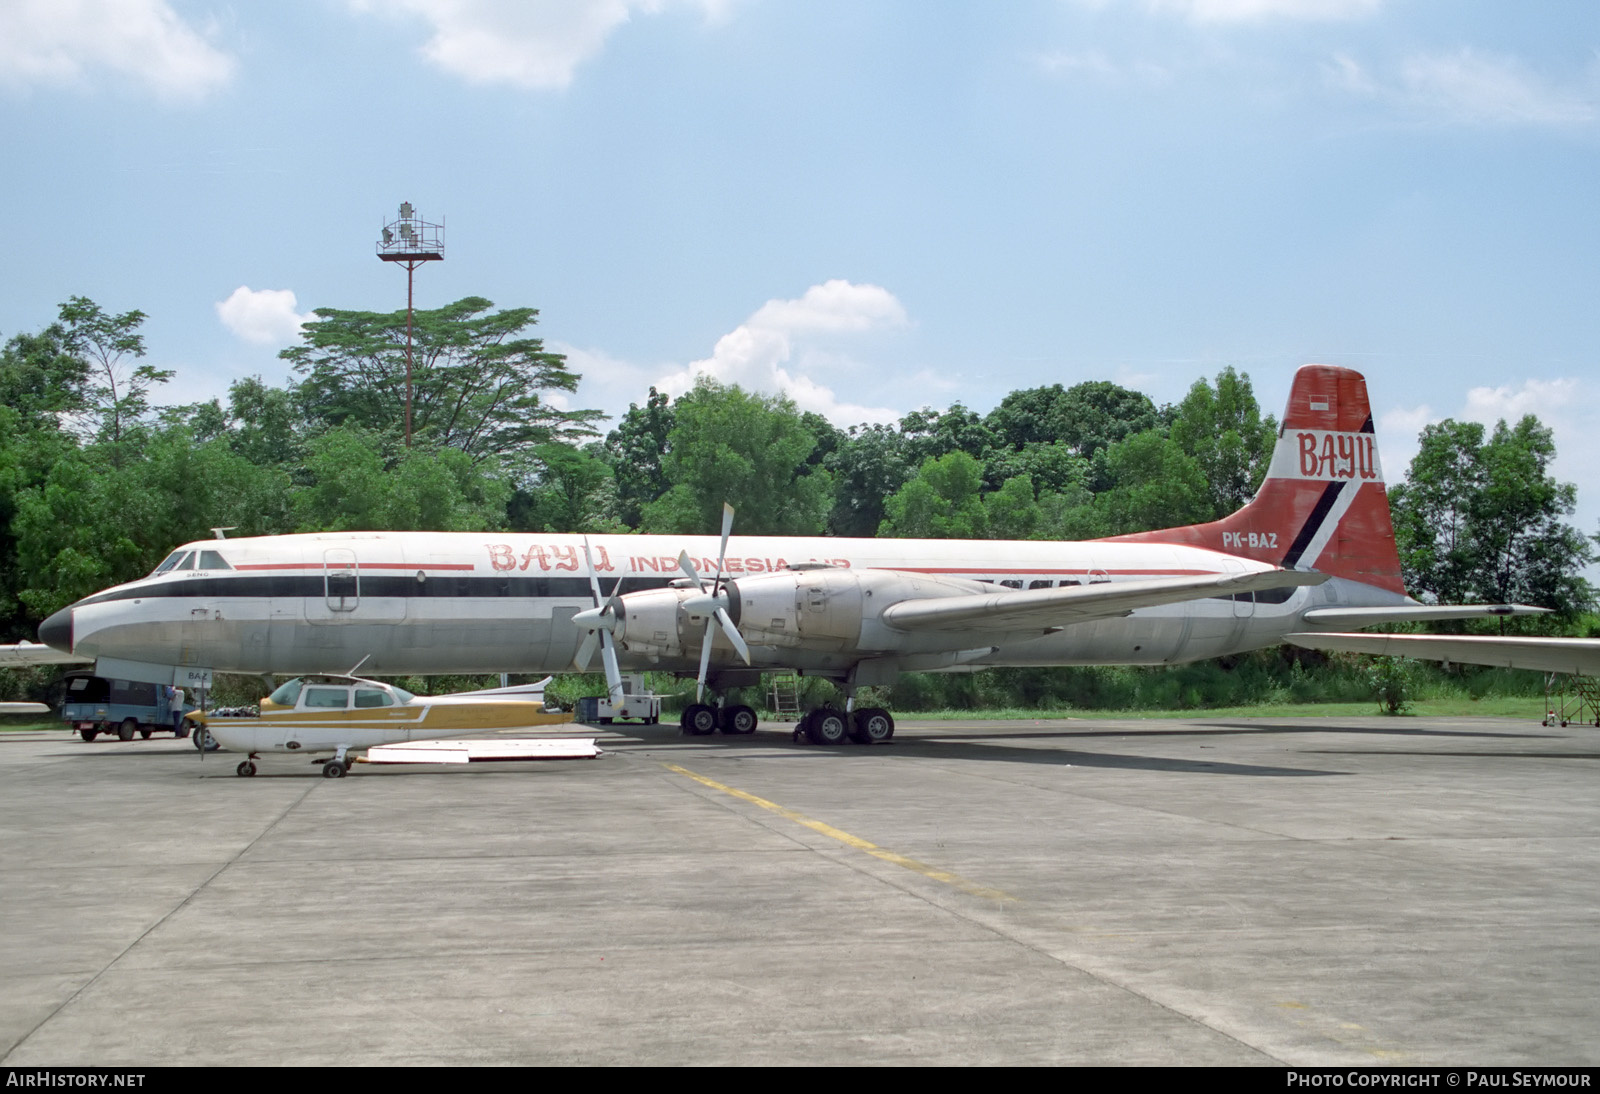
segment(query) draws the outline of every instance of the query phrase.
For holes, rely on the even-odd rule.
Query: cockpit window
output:
[[[392,706],[393,702],[388,693],[384,691],[376,689],[358,688],[355,692],[355,707],[359,709]]]
[[[195,552],[184,552],[182,556],[171,568],[175,571],[181,571],[194,569]]]
[[[216,551],[204,550],[199,553],[199,568],[205,570],[227,570],[232,568]]]
[[[269,697],[269,701],[275,704],[288,707],[294,706],[304,685],[302,680],[297,678],[288,681],[276,689]]]
[[[166,572],[175,567],[181,558],[185,557],[186,552],[176,551],[171,554],[152,572],[151,577]]]
[[[345,688],[311,687],[306,690],[305,697],[305,706],[310,708],[343,709],[348,709],[349,690]]]

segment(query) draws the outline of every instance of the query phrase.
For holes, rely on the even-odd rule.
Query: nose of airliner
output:
[[[39,641],[57,650],[68,653],[73,653],[73,608],[67,607],[52,614],[40,624],[38,631]]]

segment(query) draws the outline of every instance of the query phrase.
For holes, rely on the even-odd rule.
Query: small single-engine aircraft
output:
[[[1511,605],[1433,606],[1409,599],[1403,586],[1364,378],[1350,369],[1309,364],[1298,370],[1265,482],[1249,505],[1216,522],[1080,542],[730,537],[731,512],[725,515],[721,539],[705,536],[592,536],[490,533],[332,533],[201,541],[179,547],[147,577],[88,596],[44,620],[39,639],[64,654],[114,661],[119,676],[163,680],[182,668],[279,675],[324,672],[364,657],[373,675],[585,670],[598,650],[615,701],[621,701],[621,671],[657,670],[697,677],[702,694],[682,715],[688,733],[745,733],[755,729],[755,711],[717,698],[728,688],[754,684],[764,670],[829,677],[845,690],[845,710],[823,706],[805,714],[801,728],[817,744],[881,741],[893,734],[893,716],[881,708],[855,709],[854,692],[912,671],[969,671],[987,667],[1176,663],[1281,644],[1287,635],[1343,630],[1387,622],[1518,614],[1542,609]]]
[[[236,768],[237,775],[253,776],[257,770],[256,760],[265,752],[301,753],[313,757],[329,779],[346,775],[350,752],[379,746],[457,738],[494,730],[519,730],[571,721],[571,714],[547,713],[541,700],[497,690],[422,698],[390,684],[348,675],[330,675],[291,679],[260,702],[259,715],[242,717],[193,713],[187,718],[199,724],[225,749],[249,754]],[[479,758],[492,758],[485,748]]]

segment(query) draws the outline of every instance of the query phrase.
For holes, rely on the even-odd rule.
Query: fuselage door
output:
[[[324,566],[323,571],[325,599],[328,610],[333,613],[353,613],[359,605],[360,585],[359,567],[354,551],[344,548],[332,548],[324,551]]]

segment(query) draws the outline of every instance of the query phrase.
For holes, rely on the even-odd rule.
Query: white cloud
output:
[[[634,13],[655,14],[671,3],[695,3],[711,21],[723,16],[730,0],[350,0],[355,9],[418,16],[431,26],[432,35],[421,50],[434,66],[474,84],[502,83],[530,89],[563,89],[571,84],[577,66],[598,53],[611,33],[630,20]]]
[[[0,82],[20,89],[36,85],[71,85],[84,83],[92,70],[106,70],[132,79],[168,99],[197,99],[229,82],[235,67],[235,60],[209,43],[205,34],[189,25],[163,0],[8,0],[0,6]]]
[[[1177,13],[1195,22],[1244,22],[1278,18],[1325,21],[1359,18],[1375,12],[1384,0],[1148,0],[1148,6],[1157,11]]]
[[[1356,59],[1344,54],[1335,54],[1323,69],[1330,87],[1369,99],[1385,101],[1422,120],[1453,125],[1568,126],[1592,123],[1597,115],[1594,81],[1583,87],[1560,88],[1537,76],[1515,58],[1490,56],[1465,48],[1449,54],[1419,54],[1406,58],[1390,78],[1368,72]]]
[[[1467,48],[1448,55],[1414,56],[1403,63],[1400,77],[1412,103],[1448,120],[1469,123],[1563,125],[1587,123],[1596,117],[1593,97],[1551,87],[1512,58],[1486,56]]]
[[[252,290],[246,286],[240,286],[226,299],[215,304],[219,319],[236,336],[253,343],[271,345],[286,345],[298,339],[301,325],[315,319],[314,313],[296,314],[296,294],[290,290]]]
[[[797,299],[768,301],[744,323],[718,340],[710,356],[660,378],[654,386],[674,396],[689,390],[699,374],[750,390],[785,393],[803,410],[818,413],[837,423],[893,422],[900,414],[892,409],[842,402],[831,388],[815,381],[808,373],[822,369],[847,373],[860,368],[851,362],[829,357],[802,343],[808,336],[852,334],[905,325],[908,320],[903,307],[893,294],[881,287],[837,279],[813,286]],[[799,353],[798,372],[786,368]]]

